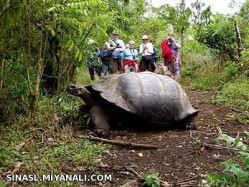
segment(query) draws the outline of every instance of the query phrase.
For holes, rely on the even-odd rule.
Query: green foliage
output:
[[[30,104],[29,96],[29,92],[27,88],[26,68],[23,63],[24,59],[19,59],[21,60],[17,62],[13,62],[12,60],[6,60],[5,63],[6,67],[4,79],[4,87],[2,95],[2,99],[0,101],[3,106],[4,106],[3,111],[3,115],[2,117],[6,119],[14,117],[15,114],[20,114],[27,115]],[[30,68],[30,76],[33,80],[35,76],[35,72],[33,68]],[[33,87],[33,82],[32,85]]]
[[[194,145],[198,147],[201,147],[203,145],[201,141],[198,139],[194,141],[193,144]]]
[[[212,14],[210,6],[206,7],[205,8],[205,3],[201,2],[198,0],[195,1],[195,2],[191,4],[193,10],[192,11],[192,15],[194,23],[194,25],[197,29],[201,27],[206,26],[210,23]]]
[[[188,85],[191,89],[210,90],[217,90],[221,88],[223,86],[227,79],[226,73],[224,71],[220,73],[218,72],[217,68],[213,63],[207,64],[207,67],[202,64],[196,62],[193,63],[188,65],[182,68],[182,78],[181,82]]]
[[[181,71],[182,75],[182,77],[191,78],[195,78],[193,77],[197,74],[196,73],[200,68],[201,67],[200,64],[194,61],[192,63],[187,65],[186,67],[185,65],[182,69],[182,73]]]
[[[243,110],[244,110],[248,109],[249,105],[249,92],[248,94],[249,86],[249,81],[247,77],[245,77],[241,76],[239,79],[233,82],[230,82],[225,85],[222,89],[219,95],[214,98],[213,97],[213,102],[220,103],[226,103],[230,105],[239,107]]]
[[[197,36],[198,41],[204,44],[213,49],[216,49],[218,54],[219,53],[228,56],[231,60],[235,59],[235,53],[236,47],[234,30],[233,21],[232,19],[226,16],[222,15],[216,15],[215,17],[214,15],[214,20],[208,25],[204,27],[199,28],[198,32],[196,38]]]
[[[247,75],[246,73],[247,77],[249,77],[249,70],[248,72],[249,68],[249,50],[245,51],[242,52],[241,62],[242,70],[243,70],[248,73]],[[249,39],[248,40],[249,42]]]
[[[159,18],[164,20],[169,24],[171,24],[176,32],[176,33],[181,34],[182,30],[187,30],[190,25],[189,19],[192,13],[192,12],[190,8],[186,8],[185,1],[186,0],[182,0],[176,7],[173,7],[167,4],[167,5],[161,7],[157,10],[158,12]]]
[[[87,140],[77,140],[72,134],[76,132],[72,125],[72,120],[64,120],[69,119],[77,118],[82,115],[78,113],[79,102],[73,98],[60,95],[52,98],[46,97],[41,97],[39,104],[39,115],[34,119],[21,116],[15,122],[8,125],[4,125],[0,126],[0,132],[4,132],[1,137],[0,150],[0,171],[2,170],[7,171],[14,167],[15,163],[19,161],[23,163],[21,170],[22,173],[32,173],[39,176],[45,173],[63,173],[66,171],[80,170],[85,169],[90,170],[94,169],[92,165],[96,163],[101,156],[106,150],[108,146],[93,143]],[[52,185],[58,185],[58,182],[52,182]],[[48,183],[43,183],[43,185],[48,185]]]
[[[0,146],[0,172],[1,172],[4,165],[4,162],[7,157],[7,154],[4,147],[1,145]]]
[[[145,176],[145,182],[142,184],[145,185],[152,187],[158,187],[160,184],[160,178],[158,176],[158,172],[154,172]]]
[[[196,80],[196,81],[191,84],[191,88],[195,89],[208,90],[212,90],[217,84],[218,83],[216,77],[213,75],[212,75],[205,77],[200,76],[202,75],[198,75],[196,75],[200,77]]]
[[[244,143],[238,138],[234,138],[229,136],[225,134],[221,134],[216,140],[218,143],[222,140],[226,142],[226,146],[228,147],[235,146],[241,150],[242,151],[238,152],[238,156],[239,160],[236,162],[223,162],[222,164],[225,168],[224,172],[223,170],[223,175],[221,175],[217,173],[211,173],[207,174],[206,178],[209,183],[212,187],[221,186],[248,186],[249,184],[249,149],[248,145]],[[246,134],[248,135],[247,131]]]
[[[43,153],[42,154],[42,155],[38,162],[35,165],[31,162],[27,162],[27,169],[31,171],[36,173],[41,174],[45,172],[59,173],[65,168],[66,168],[69,162],[71,163],[71,167],[80,167],[91,168],[92,166],[96,161],[99,155],[106,151],[106,146],[104,146],[100,144],[94,144],[86,140],[83,140],[79,142],[66,143],[66,142],[57,143],[53,144],[53,148],[49,146],[42,148],[39,152]]]
[[[73,117],[75,118],[78,114],[79,106],[79,102],[76,101],[75,97],[68,95],[64,94],[56,98],[53,99],[58,101],[55,102],[58,108],[58,112],[60,113],[60,117],[63,119],[64,119],[69,116]]]
[[[239,17],[240,20],[241,18],[240,26],[242,30],[242,33],[243,31],[245,35],[247,33],[248,35],[249,20],[248,16],[249,8],[249,1],[247,0],[246,0],[242,6],[240,11],[238,15]],[[245,40],[244,43],[248,48],[248,43],[247,45]]]
[[[237,63],[233,62],[228,62],[228,64],[226,68],[225,69],[226,72],[229,77],[229,78],[233,78],[237,76],[238,74],[238,67]]]

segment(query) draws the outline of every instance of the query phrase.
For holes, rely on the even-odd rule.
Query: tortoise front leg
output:
[[[90,115],[92,120],[94,124],[94,127],[93,132],[98,136],[104,137],[108,137],[110,133],[110,128],[109,123],[108,123],[106,114],[103,109],[103,108],[97,105],[98,106],[93,106],[90,110]]]

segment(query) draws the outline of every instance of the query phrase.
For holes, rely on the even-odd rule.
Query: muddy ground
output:
[[[128,181],[137,179],[134,173],[127,171],[118,171],[115,169],[125,167],[130,168],[143,176],[157,170],[161,179],[172,186],[201,186],[203,177],[207,172],[222,171],[223,169],[220,163],[230,158],[234,153],[234,151],[223,149],[220,150],[204,146],[202,142],[209,144],[215,144],[214,140],[219,133],[223,132],[235,137],[241,132],[240,137],[243,137],[243,132],[248,128],[248,124],[241,123],[236,117],[238,112],[236,109],[223,106],[219,104],[212,104],[211,97],[216,93],[212,92],[188,91],[187,93],[194,107],[199,110],[199,114],[196,120],[197,130],[188,130],[172,129],[164,131],[131,130],[120,130],[112,131],[111,139],[119,140],[127,142],[141,143],[148,144],[157,145],[161,148],[157,150],[148,150],[128,148],[113,146],[109,149],[106,157],[100,163],[101,167],[95,172],[103,174],[111,173],[113,178],[112,183],[104,183],[93,184],[90,186],[98,186],[102,185],[109,186],[120,186]],[[126,186],[141,186],[131,183]]]

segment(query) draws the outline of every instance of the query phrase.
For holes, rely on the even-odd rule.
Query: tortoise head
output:
[[[86,88],[72,84],[70,84],[69,86],[68,84],[67,91],[68,93],[73,95],[76,96],[81,96],[85,94],[85,93],[89,93]]]

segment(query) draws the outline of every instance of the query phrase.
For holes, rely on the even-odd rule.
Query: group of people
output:
[[[96,79],[94,76],[95,72],[98,76],[104,76],[108,74],[120,73],[137,72],[149,71],[154,72],[157,66],[156,64],[157,60],[156,54],[156,50],[154,46],[155,40],[151,39],[150,41],[147,35],[142,35],[142,43],[140,44],[139,51],[135,49],[135,41],[130,41],[126,46],[123,40],[119,39],[119,34],[115,31],[113,31],[112,36],[112,41],[104,43],[104,48],[100,51],[96,46],[94,40],[89,39],[88,43],[88,58],[87,63],[89,70],[90,75],[92,80]],[[166,39],[162,41],[161,45],[162,51],[162,57],[164,60],[164,65],[167,70],[171,72],[174,78],[179,79],[180,75],[181,62],[180,58],[180,54],[179,50],[181,46],[174,38],[174,34],[170,33]],[[141,55],[141,60],[139,63],[139,55]]]

